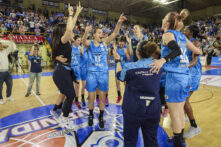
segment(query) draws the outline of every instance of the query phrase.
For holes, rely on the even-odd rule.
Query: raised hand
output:
[[[85,28],[85,32],[89,33],[92,29],[92,26],[88,26]]]
[[[127,34],[126,39],[129,44],[131,41],[131,39]]]
[[[128,19],[124,16],[124,14],[123,12],[120,16],[119,20],[118,21],[118,22],[122,22]]]
[[[70,4],[70,2],[68,5],[68,9],[69,15],[73,15],[74,13],[74,9],[73,8]]]
[[[83,8],[80,3],[80,0],[79,3],[77,6],[77,8],[76,13],[79,14],[81,13],[79,12],[81,12]]]
[[[119,54],[117,52],[117,48],[115,42],[113,45],[114,50],[113,48],[113,56],[115,60],[119,60],[120,58]]]

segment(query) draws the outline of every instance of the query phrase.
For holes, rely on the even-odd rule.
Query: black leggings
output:
[[[71,71],[67,70],[64,66],[60,65],[57,65],[53,73],[53,78],[54,82],[59,90],[60,90],[60,92],[66,96],[66,98],[64,102],[62,110],[63,114],[64,117],[68,117],[70,109],[71,109],[73,101],[75,96],[75,92],[73,84],[73,78],[71,74]]]
[[[165,87],[161,87],[160,90],[159,94],[161,99],[161,105],[164,106],[166,105],[165,96]]]

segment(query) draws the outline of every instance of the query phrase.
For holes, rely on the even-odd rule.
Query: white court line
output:
[[[6,145],[5,147],[10,146],[13,144],[18,143],[20,141],[15,141],[17,142],[11,143]],[[27,135],[23,138],[21,139],[25,139],[31,135],[32,134],[29,134]]]
[[[45,116],[34,119],[26,121],[19,123],[8,126],[0,128],[1,130],[7,128],[18,125],[23,124],[27,122],[29,122],[40,119],[49,117],[49,116],[53,116],[52,115],[48,115],[48,116]]]
[[[15,140],[23,142],[28,143],[32,145],[34,145],[38,147],[38,145],[36,143],[30,142],[26,140],[14,138],[11,138],[11,140]]]
[[[35,137],[30,139],[31,140],[26,140],[28,141],[29,141],[29,142],[34,140],[35,139],[36,139],[42,136],[53,132],[58,132],[56,130],[52,130],[45,133],[41,134],[39,134],[39,135]],[[22,146],[26,143],[22,143],[22,144],[17,147],[20,147]],[[38,144],[38,143],[37,142],[37,144]]]
[[[39,102],[44,106],[46,105],[41,99],[37,94],[36,96],[36,94],[32,89],[32,92]],[[25,85],[28,87],[28,83],[22,78],[21,78]]]

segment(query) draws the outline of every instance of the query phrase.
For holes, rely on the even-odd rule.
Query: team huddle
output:
[[[113,56],[115,61],[115,75],[117,91],[118,96],[115,102],[119,103],[122,99],[120,88],[120,81],[125,82],[125,88],[123,100],[122,109],[124,120],[124,143],[126,147],[131,146],[136,146],[138,131],[140,127],[143,135],[144,145],[153,147],[158,146],[157,139],[157,131],[159,124],[161,113],[161,106],[164,105],[164,112],[169,111],[172,123],[172,128],[174,135],[170,142],[176,147],[181,147],[186,146],[184,138],[191,138],[201,132],[195,121],[189,99],[193,92],[198,90],[201,73],[201,65],[199,61],[199,57],[202,52],[200,48],[197,39],[199,31],[196,26],[188,26],[185,30],[185,35],[180,31],[183,27],[183,20],[189,15],[189,11],[185,9],[179,14],[176,12],[171,12],[166,15],[162,22],[162,28],[164,31],[161,48],[154,42],[148,41],[148,37],[142,33],[142,29],[139,25],[135,25],[133,30],[134,36],[118,36],[122,23],[128,19],[122,13],[112,34],[108,36],[104,34],[102,28],[93,28],[93,26],[86,26],[84,35],[80,36],[73,33],[74,28],[78,17],[83,8],[82,8],[79,2],[74,16],[74,10],[72,6],[68,5],[69,16],[67,20],[67,24],[57,24],[53,30],[52,45],[52,52],[55,63],[55,69],[53,75],[53,80],[60,92],[59,96],[51,113],[54,116],[59,114],[58,122],[63,128],[74,129],[74,125],[69,118],[73,114],[71,108],[73,103],[80,109],[79,98],[81,93],[81,105],[86,107],[84,94],[86,89],[88,92],[88,105],[89,111],[88,122],[88,126],[92,127],[94,118],[93,112],[95,98],[99,106],[100,112],[98,119],[100,130],[105,127],[104,115],[105,105],[108,105],[109,75],[108,63],[109,61],[109,56]],[[184,135],[185,121],[185,112],[188,116],[191,124],[190,130]],[[78,86],[82,82],[82,89]]]

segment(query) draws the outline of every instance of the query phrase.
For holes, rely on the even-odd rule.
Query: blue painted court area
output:
[[[72,146],[74,142],[79,146],[85,147],[89,145],[91,147],[95,146],[122,147],[123,145],[123,118],[121,106],[113,104],[111,104],[106,108],[104,116],[105,124],[105,128],[101,130],[99,129],[98,124],[99,108],[95,106],[94,112],[95,116],[94,121],[94,127],[88,127],[88,108],[86,107],[80,110],[74,106],[72,107],[74,115],[72,119],[73,124],[76,128],[74,133],[66,135],[64,133],[55,120],[49,113],[53,106],[51,105],[35,108],[14,114],[1,119],[0,128],[0,146],[6,146],[13,142],[12,141],[17,139],[24,138],[23,141],[27,143],[32,143],[32,145],[38,144],[29,140],[25,140],[25,135],[35,135],[42,136],[44,130],[44,134],[48,134],[42,139],[48,140],[52,140],[45,143],[44,142],[44,146],[53,146],[52,142],[60,143],[63,142],[68,146]],[[158,129],[158,139],[159,147],[171,147],[171,145],[167,142],[168,136],[161,126]],[[137,147],[143,147],[143,141],[141,131],[139,131],[138,139],[137,143]],[[70,143],[70,139],[72,140]]]

